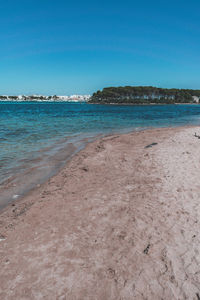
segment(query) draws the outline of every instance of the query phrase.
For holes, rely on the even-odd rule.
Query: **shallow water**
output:
[[[4,102],[0,102],[0,185],[1,183],[0,207],[15,198],[23,194],[39,182],[43,181],[50,176],[77,151],[89,141],[93,140],[97,135],[101,136],[107,134],[117,132],[127,132],[131,130],[138,130],[151,127],[163,127],[187,125],[200,125],[200,105],[132,106],[94,105],[83,103],[51,103],[25,102],[20,103]]]

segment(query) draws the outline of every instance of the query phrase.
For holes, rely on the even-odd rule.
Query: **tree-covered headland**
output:
[[[149,86],[126,86],[124,87],[109,87],[105,88],[101,91],[95,92],[90,99],[89,103],[104,104],[166,104],[187,103],[199,103],[200,95],[200,90],[184,89],[179,89],[171,88],[173,89],[160,88]]]

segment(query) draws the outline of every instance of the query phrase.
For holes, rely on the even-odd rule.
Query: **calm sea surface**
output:
[[[122,106],[100,105],[92,105],[84,103],[46,103],[30,102],[22,103],[0,102],[0,181],[1,187],[0,204],[0,208],[12,199],[16,198],[32,187],[37,183],[47,178],[65,162],[70,158],[73,153],[77,151],[89,141],[93,140],[95,137],[111,133],[124,132],[152,127],[163,127],[187,125],[200,125],[200,105],[181,105],[151,106]]]

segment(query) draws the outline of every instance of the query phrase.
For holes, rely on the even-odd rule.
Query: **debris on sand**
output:
[[[6,238],[4,235],[0,234],[0,242],[5,240]]]
[[[145,145],[145,150],[147,148],[151,148],[153,146],[157,145],[159,143],[152,143],[150,144],[146,146]]]
[[[143,253],[147,255],[150,247],[150,244],[148,244],[146,248],[145,248],[143,252],[145,252]]]

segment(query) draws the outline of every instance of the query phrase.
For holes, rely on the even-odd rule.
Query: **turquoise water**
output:
[[[15,186],[20,184],[19,178],[24,176],[24,174],[28,174],[29,187],[38,182],[38,179],[45,178],[70,157],[70,155],[86,144],[86,142],[92,140],[95,136],[118,132],[126,132],[132,130],[139,130],[143,128],[156,127],[163,127],[187,125],[200,125],[200,105],[182,105],[152,106],[122,106],[100,105],[93,105],[85,103],[47,103],[29,102],[23,103],[0,102],[0,181],[1,185],[9,184]],[[33,168],[34,172],[30,173]],[[13,190],[12,193],[17,192]]]

